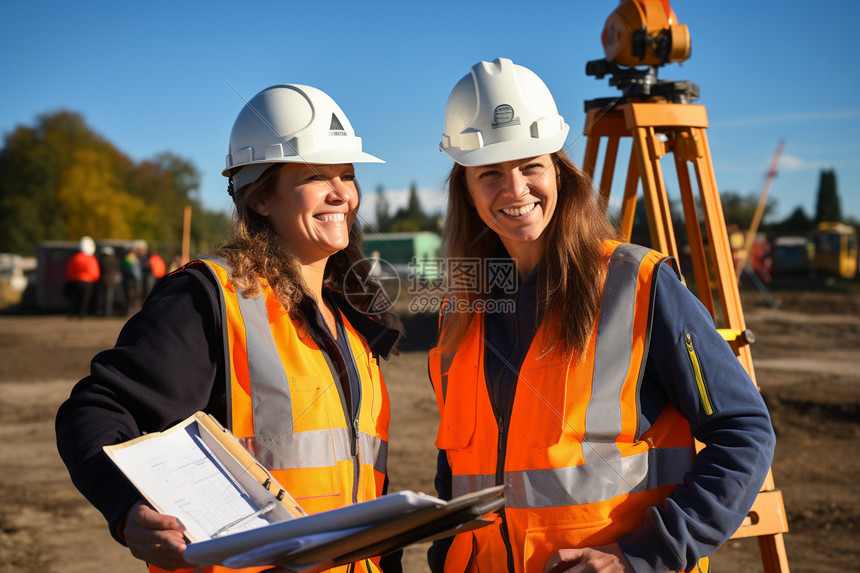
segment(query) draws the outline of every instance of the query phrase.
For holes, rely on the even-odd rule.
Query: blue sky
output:
[[[4,62],[0,85],[0,130],[5,135],[19,125],[34,125],[38,114],[63,109],[81,112],[89,126],[137,162],[166,150],[192,161],[201,172],[201,199],[208,208],[230,210],[222,169],[232,122],[244,103],[262,88],[279,83],[307,83],[328,92],[343,108],[369,152],[385,159],[388,164],[357,167],[366,200],[361,213],[372,224],[374,191],[381,184],[394,207],[404,201],[409,183],[416,182],[426,211],[443,207],[444,178],[452,162],[438,150],[445,103],[452,87],[477,61],[506,57],[535,71],[547,83],[572,131],[565,148],[578,164],[584,155],[583,101],[620,92],[583,72],[587,61],[604,57],[599,37],[606,19],[618,3],[614,0],[505,2],[247,2],[199,1],[106,2],[89,0],[62,2],[0,0],[0,49]],[[766,171],[781,137],[787,140],[779,173],[769,194],[779,204],[773,220],[783,218],[800,205],[813,216],[820,168],[835,168],[844,215],[860,218],[860,72],[856,60],[860,4],[852,1],[770,2],[677,0],[671,4],[680,22],[689,25],[694,50],[688,62],[662,67],[660,78],[697,82],[710,122],[708,134],[719,190],[759,195]],[[615,182],[621,183],[626,162],[619,164]],[[666,184],[671,196],[676,190],[672,176]]]

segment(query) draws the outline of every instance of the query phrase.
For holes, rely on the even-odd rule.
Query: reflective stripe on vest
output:
[[[237,301],[245,322],[249,375],[251,381],[255,428],[258,461],[268,468],[293,469],[331,466],[338,462],[352,459],[350,430],[346,427],[314,431],[295,432],[293,426],[284,424],[284,420],[294,420],[294,415],[301,416],[302,412],[293,413],[291,396],[282,388],[289,388],[287,376],[268,323],[265,298],[261,296],[250,298],[238,296]],[[362,460],[373,460],[374,467],[382,473],[386,472],[388,443],[378,437],[359,431],[359,448]]]
[[[620,495],[652,489],[662,485],[680,483],[693,462],[694,453],[688,448],[662,448],[618,459],[611,462],[591,463],[587,465],[537,470],[505,471],[505,488],[506,508],[538,508],[588,504],[604,501]],[[495,486],[495,475],[453,475],[454,496]]]
[[[612,542],[640,523],[645,510],[668,496],[692,465],[695,450],[687,421],[668,403],[650,428],[640,428],[638,394],[647,356],[656,268],[664,258],[658,253],[633,245],[608,242],[603,247],[609,264],[601,308],[586,352],[580,357],[564,355],[557,349],[543,355],[538,348],[544,331],[540,325],[518,375],[511,418],[508,422],[502,478],[506,489],[505,525],[510,542],[511,558],[517,571],[540,571],[556,548],[600,545]],[[434,348],[430,356],[431,377],[442,417],[436,446],[446,451],[452,471],[452,492],[456,496],[497,484],[499,429],[491,406],[483,368],[485,347],[482,316],[477,316],[455,353],[447,355]],[[473,559],[479,570],[506,570],[508,562],[498,523],[463,535],[452,544],[452,562],[463,563]],[[474,551],[471,557],[457,553]]]

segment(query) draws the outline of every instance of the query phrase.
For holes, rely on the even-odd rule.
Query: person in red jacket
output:
[[[165,275],[166,271],[166,264],[161,256],[157,253],[152,252],[149,256],[149,261],[152,275],[156,280],[161,278]]]
[[[144,298],[149,295],[157,281],[163,277],[166,273],[166,265],[162,257],[149,249],[146,254],[146,271],[144,274]]]
[[[95,242],[91,237],[85,236],[80,240],[79,250],[68,262],[66,268],[66,291],[68,298],[67,312],[69,319],[76,315],[82,319],[89,313],[90,305],[95,286],[98,282],[100,277],[100,269],[98,261],[95,255]]]

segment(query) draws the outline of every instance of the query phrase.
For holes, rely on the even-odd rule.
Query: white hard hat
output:
[[[94,240],[89,236],[83,236],[79,241],[79,251],[87,255],[93,255],[96,250],[96,245]]]
[[[361,138],[357,137],[347,117],[333,99],[320,90],[309,86],[290,84],[270,86],[256,94],[241,110],[235,121],[230,135],[229,150],[223,175],[232,178],[236,189],[254,181],[273,163],[305,163],[328,164],[353,163],[385,163],[379,159],[362,151]]]
[[[439,148],[457,162],[466,166],[482,165],[532,157],[561,150],[570,128],[560,115],[549,89],[534,72],[505,58],[499,58],[491,62],[480,61],[456,85],[450,95],[445,110],[444,131]]]

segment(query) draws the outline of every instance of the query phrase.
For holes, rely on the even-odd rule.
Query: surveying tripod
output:
[[[704,106],[686,103],[689,98],[668,98],[685,103],[671,103],[661,97],[638,96],[627,99],[586,102],[586,145],[583,169],[590,177],[594,176],[601,139],[607,138],[601,177],[598,188],[604,208],[608,207],[620,138],[632,137],[632,146],[621,207],[621,230],[624,240],[629,241],[632,232],[638,184],[641,180],[651,241],[651,247],[680,261],[660,161],[668,153],[672,153],[676,168],[697,296],[707,309],[755,384],[756,379],[749,347],[754,338],[745,325],[734,265],[705,130],[708,124]],[[757,537],[765,573],[785,573],[789,571],[783,536],[788,529],[781,492],[775,488],[772,474],[769,470],[764,484],[744,522],[732,538]],[[694,166],[704,224],[704,236],[701,229],[688,163]]]

